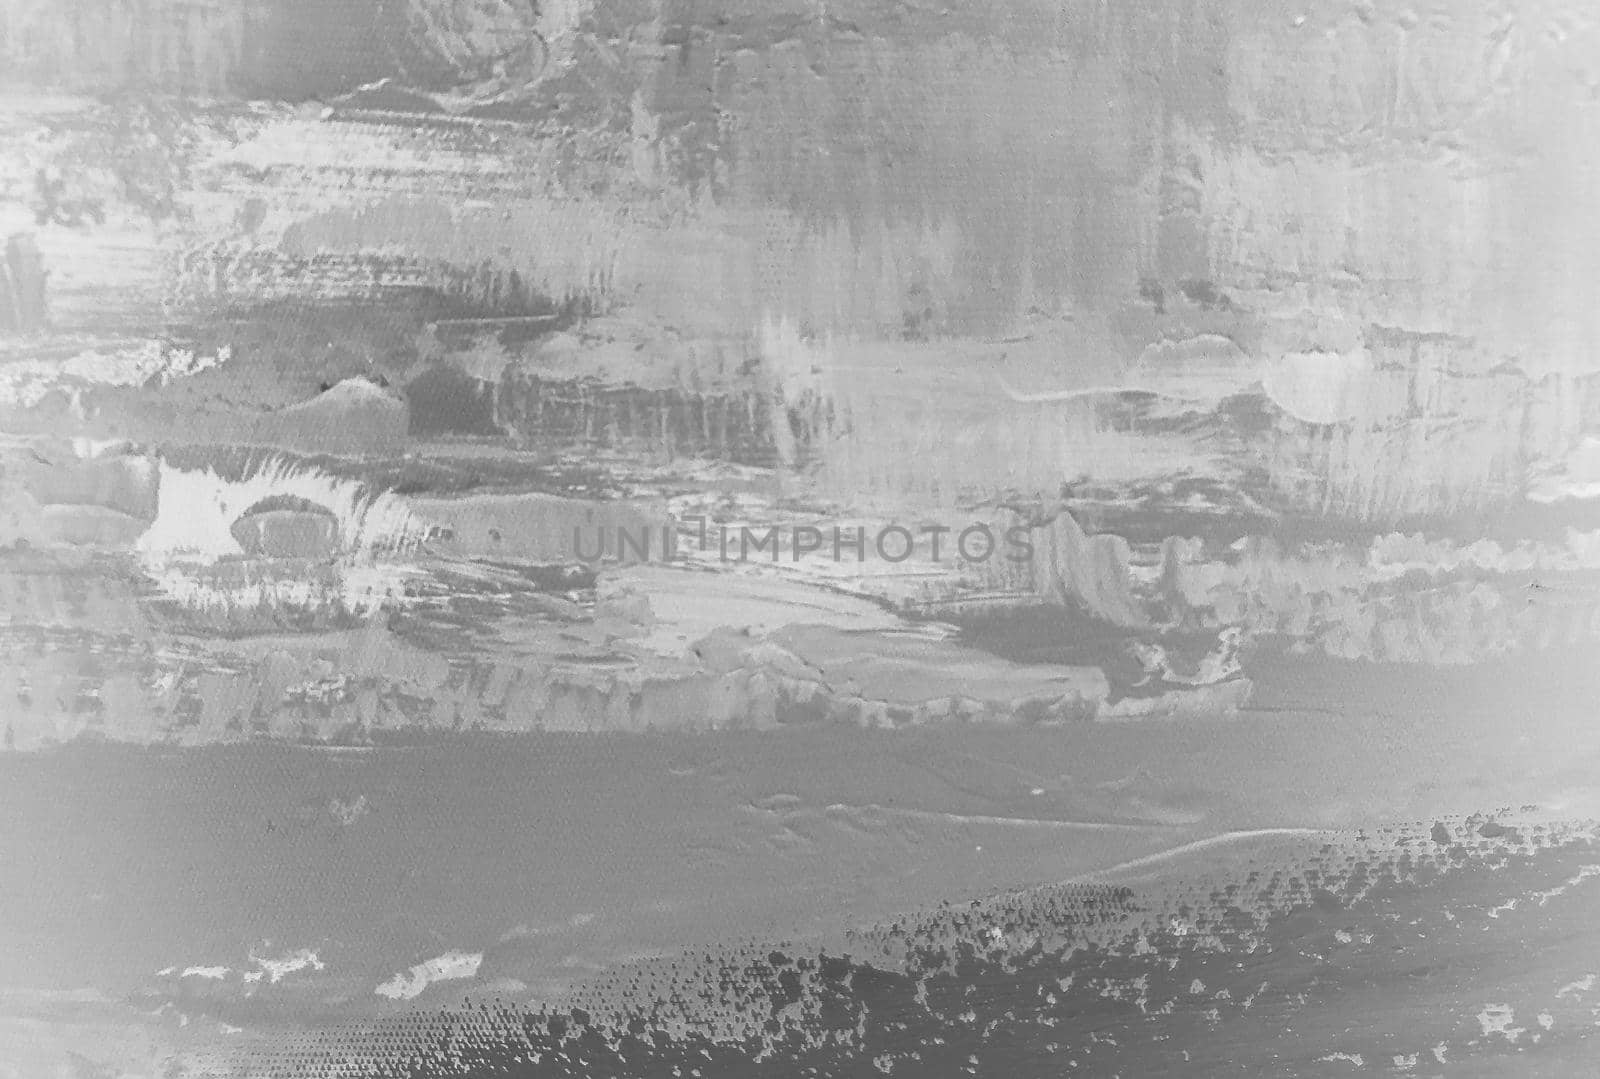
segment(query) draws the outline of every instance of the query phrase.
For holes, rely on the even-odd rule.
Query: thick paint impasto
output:
[[[1345,1075],[1589,1076],[1600,1051],[1600,103],[1600,15],[1578,1],[848,0],[0,0],[0,1079],[206,1077]]]

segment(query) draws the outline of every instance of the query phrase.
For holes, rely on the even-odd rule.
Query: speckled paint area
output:
[[[0,1076],[965,1075],[1584,1075],[1595,1053],[1600,786],[1594,647],[1600,636],[1600,15],[1542,0],[1292,5],[1226,0],[923,3],[676,0],[0,0]]]

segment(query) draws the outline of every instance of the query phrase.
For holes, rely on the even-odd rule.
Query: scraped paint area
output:
[[[0,0],[0,1075],[477,1074],[505,1065],[559,1073],[1214,1074],[1234,1059],[1281,1072],[1560,1074],[1592,1054],[1594,865],[1600,746],[1591,716],[1600,625],[1600,115],[1600,16],[1561,0],[1363,0],[1304,7],[1225,0],[798,4],[792,0]]]

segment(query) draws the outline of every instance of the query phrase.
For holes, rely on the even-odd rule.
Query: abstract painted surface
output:
[[[279,1075],[1585,1074],[1599,1050],[1600,817],[1600,208],[1600,18],[1580,4],[1530,0],[1292,5],[1221,0],[928,4],[592,0],[0,0],[0,1077]]]

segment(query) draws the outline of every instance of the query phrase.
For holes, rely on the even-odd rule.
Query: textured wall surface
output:
[[[1579,1075],[1594,1055],[1593,893],[1600,748],[1593,655],[1600,621],[1600,16],[1573,0],[103,0],[0,1],[0,1077],[123,1075],[378,1074],[370,1056],[412,1051],[416,1079],[539,1064],[553,1074],[977,1073],[1330,1073],[1351,1067]],[[472,994],[495,994],[509,1010],[454,1009]]]

